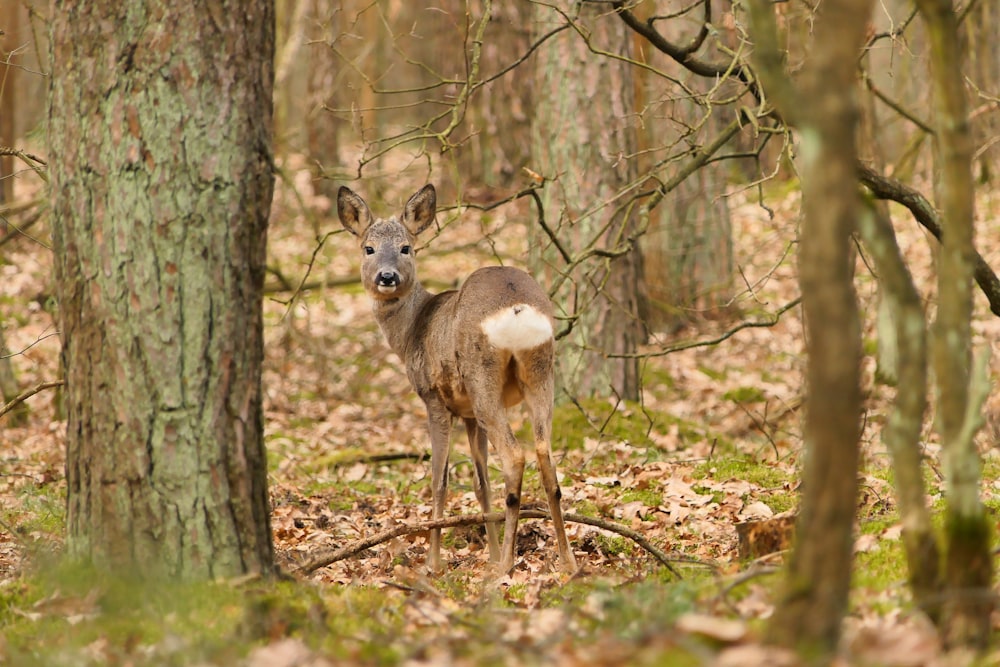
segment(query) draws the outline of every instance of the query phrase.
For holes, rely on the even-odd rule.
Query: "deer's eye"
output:
[[[411,253],[411,246],[409,245],[404,245],[400,250],[401,254],[408,255]]]
[[[365,246],[364,249],[366,255],[371,255],[375,254],[375,250],[374,247],[370,246]]]

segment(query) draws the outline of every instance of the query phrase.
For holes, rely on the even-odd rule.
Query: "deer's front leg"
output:
[[[450,447],[451,414],[439,401],[427,401],[428,423],[431,442],[432,496],[432,519],[443,519],[448,481],[448,462]],[[430,533],[430,540],[428,560],[428,569],[434,573],[442,570],[440,554],[441,529],[432,529]]]

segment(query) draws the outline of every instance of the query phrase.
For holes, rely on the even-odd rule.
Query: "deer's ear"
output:
[[[434,221],[436,210],[436,192],[433,184],[427,184],[407,201],[403,214],[403,223],[414,237],[424,230]]]
[[[348,231],[357,236],[361,236],[371,223],[372,219],[370,211],[364,199],[345,186],[341,186],[338,193],[337,204],[338,212],[341,223]]]

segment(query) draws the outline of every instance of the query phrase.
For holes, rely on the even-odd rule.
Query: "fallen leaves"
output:
[[[446,572],[431,577],[424,569],[426,535],[403,535],[313,572],[309,581],[324,589],[373,588],[388,601],[404,604],[405,632],[394,641],[410,641],[404,665],[475,665],[462,647],[476,631],[496,642],[508,663],[526,655],[557,666],[631,664],[639,657],[698,647],[706,665],[798,665],[792,654],[762,644],[755,629],[772,614],[774,582],[764,579],[761,564],[743,565],[737,556],[737,524],[780,518],[774,494],[793,495],[797,456],[801,453],[802,321],[792,309],[774,327],[744,330],[723,344],[645,360],[648,377],[641,405],[611,403],[574,436],[572,447],[557,452],[566,510],[620,522],[665,552],[708,566],[719,593],[693,602],[695,609],[656,626],[658,632],[609,631],[622,610],[597,591],[607,587],[622,596],[632,595],[625,583],[656,578],[661,568],[646,551],[599,527],[575,523],[567,527],[582,570],[573,578],[557,572],[551,531],[545,520],[522,521],[516,567],[487,585],[490,564],[479,526],[450,531],[445,539]],[[410,389],[398,359],[388,351],[374,323],[366,297],[350,287],[306,290],[291,307],[272,299],[265,303],[266,356],[263,381],[274,538],[281,567],[290,572],[314,554],[431,517],[428,464],[416,459],[427,450],[424,407]],[[16,583],[25,552],[35,543],[60,543],[59,502],[64,493],[63,428],[54,391],[31,398],[32,423],[19,429],[0,424],[4,521],[0,535],[0,579]],[[25,351],[13,359],[23,386],[58,377],[59,353],[51,315],[37,304],[36,295],[50,293],[51,255],[11,243],[0,271],[4,297],[0,310],[10,348]],[[787,247],[795,211],[794,195],[774,208],[780,219],[774,221],[751,199],[731,198],[736,259],[755,289],[735,296],[734,305],[753,317],[795,297],[797,286]],[[856,591],[839,661],[900,666],[945,663],[936,634],[920,616],[883,610],[905,606],[900,592]],[[524,228],[497,213],[490,223],[492,246],[477,255],[482,227],[467,219],[443,228],[434,255],[423,262],[428,278],[447,284],[480,262],[523,257]],[[888,528],[858,535],[854,551],[866,555],[900,539],[900,525],[892,523],[893,489],[880,475],[865,473],[858,507],[863,520],[890,518]],[[298,637],[284,636],[281,625],[244,659],[247,667],[333,664],[331,658]],[[92,594],[74,597],[55,593],[13,612],[31,624],[54,618],[71,627],[101,612]],[[274,224],[269,241],[269,260],[297,279],[316,242],[293,224]],[[455,433],[448,515],[478,513],[464,436]],[[357,274],[353,240],[333,235],[319,255],[313,277],[327,282]],[[864,445],[874,467],[885,467],[878,434],[891,392],[868,382]],[[778,482],[771,487],[726,471],[719,462],[733,457],[773,466]],[[650,346],[715,336],[733,323],[703,321],[678,335],[655,334]],[[620,437],[601,423],[609,413],[649,426],[641,435]],[[118,654],[105,636],[86,645],[88,659],[102,664]],[[904,247],[925,259],[913,264],[929,276],[930,253],[917,232]],[[542,498],[530,456],[525,505]],[[983,340],[1000,340],[997,323],[982,319],[975,328]],[[494,498],[502,497],[502,482],[494,464]],[[939,456],[933,437],[925,445],[929,461]],[[276,210],[291,201],[280,183]],[[576,608],[568,591],[589,590]],[[167,655],[174,650],[166,638],[155,650]],[[474,618],[480,609],[489,609],[489,619]],[[985,491],[1000,496],[1000,482]],[[413,458],[377,459],[402,454]]]

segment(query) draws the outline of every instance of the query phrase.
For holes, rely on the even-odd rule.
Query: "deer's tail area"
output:
[[[553,326],[548,316],[529,304],[516,304],[503,308],[482,321],[480,326],[492,345],[498,348],[515,351],[535,348],[553,339]]]

